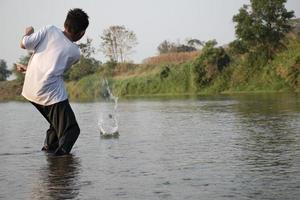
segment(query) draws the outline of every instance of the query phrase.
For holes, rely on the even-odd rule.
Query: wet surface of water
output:
[[[120,137],[116,139],[101,139],[97,125],[99,115],[111,106],[106,103],[71,103],[81,128],[81,134],[70,156],[56,157],[40,152],[44,138],[44,133],[48,126],[46,122],[31,104],[11,102],[0,104],[0,199],[129,199],[213,199],[298,199],[300,195],[300,97],[295,95],[263,95],[259,94],[225,97],[201,97],[192,99],[162,100],[141,100],[121,101],[118,108]]]

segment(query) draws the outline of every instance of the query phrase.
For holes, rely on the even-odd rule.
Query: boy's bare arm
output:
[[[25,30],[25,34],[22,38],[20,43],[20,47],[23,49],[25,49],[25,47],[22,42],[24,36],[28,36],[32,34],[33,32],[34,34],[34,29],[31,25],[29,28],[28,26]]]

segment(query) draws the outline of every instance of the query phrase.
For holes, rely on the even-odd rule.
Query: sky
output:
[[[0,0],[0,59],[4,59],[8,64],[9,68],[23,56],[28,53],[24,50],[20,49],[19,44],[21,38],[24,34],[24,31],[27,26],[32,26],[37,30],[46,25],[54,25],[62,29],[67,12],[72,8],[81,8],[86,11],[90,18],[90,24],[83,39],[78,42],[85,42],[87,37],[93,39],[93,45],[99,51],[101,40],[100,37],[105,29],[113,25],[123,25],[137,35],[138,45],[134,48],[135,52],[129,58],[136,63],[142,62],[145,58],[157,55],[157,47],[162,41],[166,40],[183,43],[189,38],[193,38],[205,41],[212,39],[216,39],[220,46],[228,43],[235,39],[233,17],[244,4],[249,4],[250,0]],[[286,6],[288,10],[294,10],[296,17],[300,17],[300,0],[288,0]],[[95,57],[103,62],[107,59],[97,50]]]

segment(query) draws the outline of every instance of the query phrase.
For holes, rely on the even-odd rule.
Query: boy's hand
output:
[[[23,38],[26,36],[28,36],[32,34],[33,32],[34,34],[34,28],[31,26],[27,27],[25,30],[25,34],[22,38],[21,43],[20,41],[20,46],[22,49],[26,49],[23,43],[22,42]]]
[[[19,63],[15,63],[16,65],[16,69],[17,71],[22,73],[26,73],[27,68],[28,67],[24,65]]]
[[[29,36],[30,35],[33,33],[34,33],[34,29],[31,25],[29,28],[28,26],[25,30],[25,35]]]

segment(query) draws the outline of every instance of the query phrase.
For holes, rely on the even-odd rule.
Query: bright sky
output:
[[[131,57],[134,62],[140,62],[145,58],[153,56],[157,54],[157,46],[164,40],[169,40],[175,42],[184,42],[188,38],[195,38],[204,41],[212,39],[216,39],[221,46],[235,39],[233,22],[232,21],[233,15],[237,14],[240,7],[244,4],[248,4],[250,0],[108,0],[4,0],[0,0],[0,23],[1,27],[0,32],[0,59],[5,59],[8,63],[9,67],[23,55],[26,55],[26,51],[20,49],[19,46],[20,39],[24,33],[24,29],[31,24],[37,30],[46,25],[53,25],[62,28],[67,13],[69,9],[78,7],[83,9],[90,17],[90,24],[85,35],[93,39],[93,44],[98,50],[100,43],[100,36],[105,29],[112,25],[123,25],[136,33],[139,43]],[[300,17],[300,0],[288,0],[286,7],[290,10],[295,10],[296,17]],[[95,58],[105,61],[104,56],[98,51]],[[86,41],[84,37],[81,41]]]

